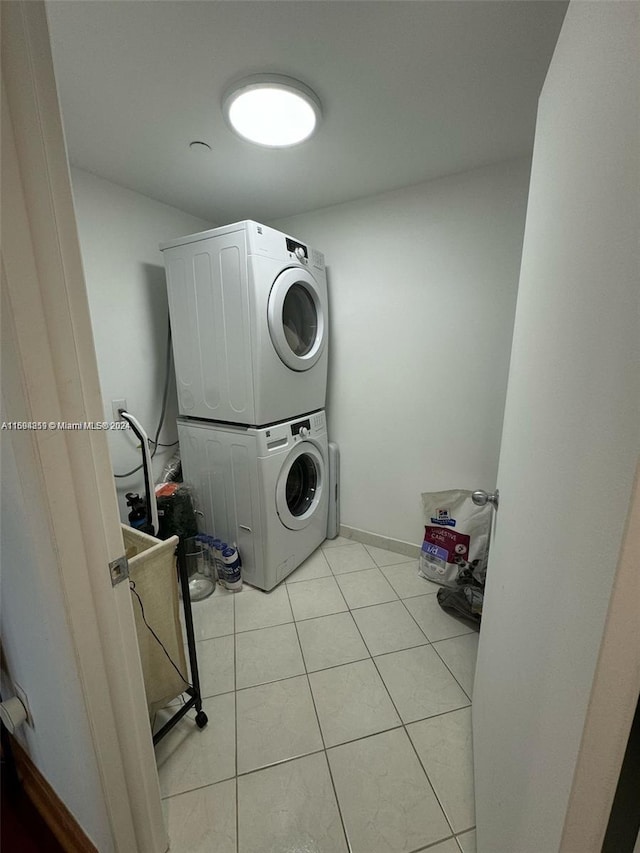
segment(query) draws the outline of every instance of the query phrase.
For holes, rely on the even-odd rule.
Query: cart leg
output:
[[[196,643],[193,625],[192,607],[190,598],[184,545],[181,541],[178,546],[177,555],[178,572],[181,588],[187,637],[187,642],[191,672],[192,689],[186,691],[193,697],[196,710],[196,723],[201,729],[207,724],[207,718],[202,709],[202,702],[196,648]]]

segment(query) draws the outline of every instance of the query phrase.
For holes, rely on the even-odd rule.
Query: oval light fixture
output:
[[[235,84],[224,96],[222,105],[225,118],[234,132],[244,139],[262,146],[277,148],[294,146],[308,139],[313,133],[321,117],[320,101],[311,89],[295,79],[280,75],[258,74],[244,79]]]

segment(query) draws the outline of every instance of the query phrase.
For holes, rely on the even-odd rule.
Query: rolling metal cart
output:
[[[178,577],[182,599],[191,677],[191,682],[184,692],[190,697],[176,712],[153,736],[154,745],[164,738],[193,707],[196,711],[195,722],[200,730],[208,724],[208,717],[202,709],[202,701],[191,603],[185,545],[185,541],[178,536],[175,550]],[[157,509],[151,476],[151,461],[148,438],[143,428],[134,416],[124,410],[120,410],[121,417],[127,421],[141,444],[142,450],[147,513],[147,524],[142,528],[143,532],[155,537],[158,533],[159,526]]]

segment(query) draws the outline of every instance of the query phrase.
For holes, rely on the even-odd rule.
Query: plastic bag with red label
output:
[[[461,571],[468,571],[478,583],[484,585],[486,574],[492,516],[492,504],[481,506],[474,505],[469,490],[450,490],[422,494],[422,500],[425,524],[425,533],[419,561],[419,573],[428,580],[449,587],[456,587]]]

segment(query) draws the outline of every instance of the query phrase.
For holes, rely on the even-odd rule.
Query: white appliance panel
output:
[[[195,487],[197,507],[203,512],[202,530],[237,544],[243,563],[243,576],[246,582],[269,591],[309,556],[326,537],[328,505],[328,447],[324,411],[305,417],[259,429],[179,418],[178,427],[185,481]],[[291,514],[279,515],[276,495],[279,483],[290,469],[292,458],[306,454],[315,461],[318,473],[314,496],[301,516],[292,516],[297,525],[291,525]],[[286,502],[286,497],[281,493],[280,500]]]
[[[162,247],[165,256],[180,414],[195,418],[258,426],[273,423],[324,408],[326,395],[328,320],[327,288],[323,254],[252,220],[179,239]]]

